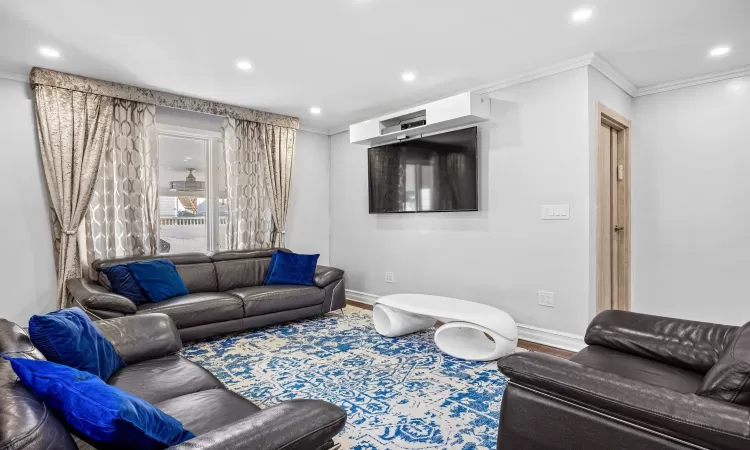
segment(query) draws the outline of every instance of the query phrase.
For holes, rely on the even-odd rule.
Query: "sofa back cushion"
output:
[[[231,289],[263,285],[264,280],[266,276],[270,262],[270,258],[258,258],[256,259],[241,259],[226,261],[220,261],[215,263],[219,291],[226,291]]]
[[[591,321],[584,338],[587,345],[597,345],[658,361],[678,367],[704,374],[715,365],[723,351],[733,339],[737,327],[615,310],[608,310],[600,313]]]
[[[724,351],[716,364],[706,374],[700,387],[696,394],[745,406],[750,406],[750,321],[737,332],[733,341]]]
[[[218,288],[216,273],[215,267],[213,263],[200,263],[196,264],[188,264],[176,265],[177,270],[190,293],[217,292]]]

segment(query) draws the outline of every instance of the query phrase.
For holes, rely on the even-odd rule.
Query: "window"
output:
[[[217,133],[180,129],[173,127],[160,126],[158,133],[159,165],[159,197],[160,253],[201,252],[226,249],[226,190],[221,180],[225,180],[221,158],[221,141]]]

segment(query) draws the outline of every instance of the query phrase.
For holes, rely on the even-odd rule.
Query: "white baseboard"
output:
[[[346,289],[346,297],[347,299],[370,305],[374,305],[376,300],[379,296],[372,294]]]
[[[517,324],[519,332],[519,339],[565,350],[577,352],[586,347],[583,337],[578,335],[521,324]]]
[[[573,334],[521,324],[517,324],[520,339],[552,347],[576,352],[586,347],[582,336],[578,336]],[[378,295],[347,289],[346,294],[347,299],[369,305],[373,305],[379,296]]]

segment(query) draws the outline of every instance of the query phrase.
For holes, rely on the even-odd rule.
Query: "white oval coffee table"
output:
[[[517,346],[518,334],[516,323],[510,315],[499,309],[484,304],[445,297],[419,294],[396,294],[378,298],[373,309],[373,319],[375,330],[383,336],[396,337],[423,330],[435,325],[438,320],[445,324],[436,330],[434,338],[436,344],[443,352],[460,359],[483,361],[491,361],[512,353]]]

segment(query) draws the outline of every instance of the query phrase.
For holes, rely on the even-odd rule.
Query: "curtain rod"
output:
[[[37,67],[33,67],[30,73],[29,81],[32,88],[36,85],[43,85],[65,89],[101,95],[127,100],[167,107],[215,115],[295,129],[299,129],[299,118],[266,112],[175,94],[80,76]]]

